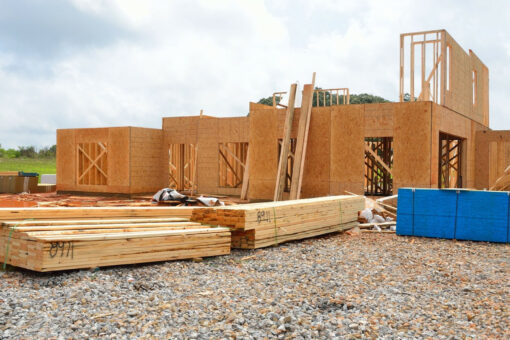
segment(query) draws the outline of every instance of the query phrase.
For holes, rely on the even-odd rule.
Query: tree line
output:
[[[56,157],[56,145],[49,146],[38,149],[33,146],[20,146],[16,149],[11,148],[7,149],[2,148],[0,144],[0,158],[11,158],[9,159],[16,158],[52,158]]]
[[[380,103],[385,103],[389,101],[379,96],[374,95],[365,93],[359,94],[350,94],[350,104]],[[317,97],[317,93],[314,92],[313,102],[313,106],[329,106],[332,102],[334,106],[337,101],[337,95],[328,91],[325,92],[325,96],[322,94]],[[273,97],[271,96],[259,100],[258,103],[273,106]],[[338,95],[338,103],[343,104],[343,95]],[[275,99],[278,104],[280,98],[276,97]],[[315,90],[320,90],[322,89],[316,86]]]

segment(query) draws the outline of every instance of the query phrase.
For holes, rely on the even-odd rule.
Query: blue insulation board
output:
[[[459,196],[457,222],[456,238],[463,240],[488,241],[495,242],[508,242],[509,197],[507,192],[471,191],[460,191]]]
[[[407,188],[403,188],[398,190],[397,220],[397,227],[396,231],[397,235],[414,236],[413,223],[413,216],[414,212],[413,208],[414,198],[414,190]]]
[[[510,200],[508,192],[500,192],[442,189],[423,189],[401,188],[398,193],[397,224],[396,235],[418,236],[451,239],[498,242],[510,242],[509,235],[510,231],[509,222]]]

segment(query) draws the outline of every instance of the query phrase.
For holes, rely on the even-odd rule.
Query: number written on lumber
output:
[[[260,225],[261,222],[271,222],[271,211],[269,210],[258,210],[257,213],[257,221]]]
[[[57,257],[70,257],[72,260],[74,257],[74,246],[73,242],[68,241],[70,242],[51,242],[51,245],[49,250],[49,254],[51,258]]]

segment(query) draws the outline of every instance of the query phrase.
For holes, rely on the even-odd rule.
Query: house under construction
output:
[[[400,101],[395,103],[350,104],[348,89],[314,90],[314,83],[305,85],[301,107],[294,108],[290,99],[287,107],[277,104],[282,92],[275,93],[272,106],[250,103],[249,116],[226,118],[206,116],[167,117],[162,119],[162,129],[130,127],[57,130],[57,191],[62,192],[78,192],[132,194],[152,192],[167,187],[213,195],[240,195],[251,200],[266,200],[334,195],[348,192],[370,195],[392,195],[401,187],[440,188],[489,188],[510,163],[510,131],[493,131],[489,129],[489,70],[472,51],[467,52],[444,30],[400,34]],[[292,86],[287,96],[293,97]]]

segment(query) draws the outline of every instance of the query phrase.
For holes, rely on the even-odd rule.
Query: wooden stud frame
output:
[[[463,188],[462,177],[462,151],[463,139],[444,133],[440,132],[439,137],[439,164],[438,175],[439,173],[438,184],[439,188]]]
[[[197,150],[194,144],[170,144],[168,149],[169,159],[169,187],[178,190],[193,190],[194,185],[193,180],[196,169],[195,162],[196,162],[196,158],[195,154]]]
[[[239,188],[242,186],[246,165],[248,150],[248,143],[244,142],[233,142],[229,143],[219,143],[218,151],[219,155],[219,187],[230,188]]]
[[[345,105],[350,104],[350,95],[349,88],[334,88],[330,89],[315,89],[313,97],[315,99],[314,102],[313,107],[321,107],[339,105]],[[278,107],[278,106],[286,108],[287,106],[278,103],[282,97],[289,92],[273,92],[273,107]]]
[[[77,181],[79,185],[108,185],[108,160],[107,156],[108,154],[107,143],[103,142],[92,142],[88,143],[78,143],[77,146]]]
[[[401,34],[400,39],[400,101],[404,102],[406,93],[410,95],[410,101],[420,100],[421,101],[432,101],[438,104],[445,105],[446,75],[447,68],[446,66],[449,61],[445,62],[446,56],[446,30],[438,30],[436,31],[428,31],[422,32]],[[420,53],[420,82],[416,85],[415,80],[416,47],[419,47]],[[409,41],[409,76],[405,72],[405,61],[408,39]],[[431,48],[432,51],[431,55],[427,55],[427,48]],[[406,86],[406,78],[409,77],[409,87]],[[419,85],[419,92],[415,91]],[[449,73],[452,68],[448,68]]]
[[[393,194],[393,176],[392,172],[393,162],[393,137],[367,137],[365,140],[365,177],[364,186],[365,195],[375,196],[380,195],[385,196]]]

